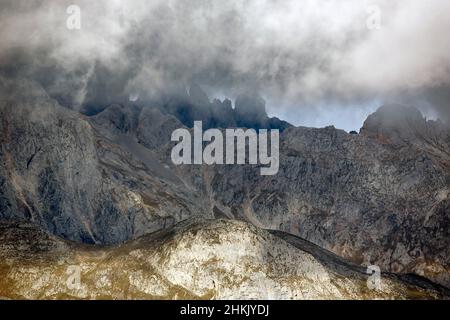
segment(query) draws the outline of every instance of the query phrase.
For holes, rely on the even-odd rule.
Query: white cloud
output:
[[[87,98],[99,93],[100,97],[123,93],[128,97],[130,91],[139,93],[141,98],[194,79],[219,91],[233,94],[244,88],[258,88],[271,103],[269,107],[273,112],[278,105],[296,108],[320,117],[322,105],[347,105],[354,109],[361,102],[375,101],[381,97],[394,97],[407,91],[450,85],[450,41],[447,33],[450,28],[450,2],[437,0],[362,1],[358,0],[339,1],[319,0],[241,0],[221,1],[202,0],[182,1],[142,0],[58,1],[42,0],[30,5],[29,1],[5,0],[1,3],[0,48],[0,66],[19,64],[32,77],[40,74],[43,65],[53,65],[65,71],[55,75],[59,81],[51,86],[55,92],[79,88]],[[79,5],[82,11],[82,29],[72,31],[65,28],[66,8],[73,3]],[[381,11],[381,29],[369,30],[366,25],[368,5],[378,5]],[[13,52],[26,52],[28,56],[18,63]],[[105,70],[103,75],[94,71],[93,67],[101,64]],[[78,86],[67,77],[79,77]],[[100,78],[93,82],[92,77]]]

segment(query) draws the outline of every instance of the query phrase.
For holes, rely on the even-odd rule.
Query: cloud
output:
[[[433,109],[444,119],[449,119],[449,97],[446,90],[450,84],[450,42],[447,34],[450,29],[450,2],[438,0],[423,1],[417,0],[379,1],[279,0],[216,1],[206,0],[141,0],[57,1],[43,0],[32,2],[22,0],[2,0],[0,12],[0,72],[11,75],[18,74],[40,81],[50,94],[72,108],[78,108],[84,104],[105,104],[137,94],[142,101],[153,101],[163,94],[172,94],[183,89],[186,84],[194,80],[213,94],[234,97],[240,90],[258,89],[268,102],[269,112],[273,114],[308,114],[305,118],[323,115],[328,105],[329,114],[324,118],[339,114],[340,109],[364,108],[376,101],[394,100],[420,104]],[[81,30],[66,29],[67,7],[73,3],[81,8]],[[368,18],[373,17],[373,6],[380,9],[380,29],[372,30],[367,27]]]

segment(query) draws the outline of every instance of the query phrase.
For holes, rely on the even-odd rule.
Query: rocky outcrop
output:
[[[181,223],[172,228],[145,236],[118,247],[108,248],[81,245],[64,241],[41,231],[32,225],[14,223],[0,224],[0,297],[17,299],[238,299],[436,299],[448,298],[448,290],[438,286],[434,286],[418,278],[403,279],[384,273],[375,287],[368,287],[367,282],[368,275],[357,268],[338,259],[311,244],[291,241],[292,245],[278,237],[247,223],[228,220],[194,220]],[[308,252],[301,247],[308,247]]]
[[[387,144],[396,147],[401,147],[407,145],[412,145],[418,148],[424,149],[430,153],[437,153],[444,162],[448,162],[450,141],[450,132],[449,127],[440,121],[426,120],[416,108],[399,105],[384,105],[376,112],[368,117],[361,129],[361,134],[377,140],[380,144]]]
[[[191,85],[189,92],[186,96],[175,99],[171,99],[167,102],[162,104],[159,108],[162,113],[173,115],[185,126],[192,128],[194,121],[202,121],[204,129],[215,128],[223,128],[242,127],[258,129],[278,129],[282,131],[292,126],[287,122],[274,117],[269,117],[266,112],[265,105],[265,101],[256,93],[244,93],[237,96],[235,103],[235,107],[233,110],[231,101],[227,99],[223,100],[215,99],[211,103],[206,93],[195,83]]]
[[[277,175],[264,177],[257,174],[257,168],[233,166],[226,166],[209,170],[206,184],[210,184],[211,197],[217,206],[231,217],[248,220],[261,227],[281,230],[300,236],[359,264],[377,264],[384,270],[401,273],[417,273],[449,286],[450,172],[447,138],[449,130],[433,122],[426,122],[420,115],[418,124],[405,121],[397,127],[384,123],[384,118],[393,119],[384,114],[388,108],[382,108],[370,117],[359,135],[351,135],[331,127],[320,129],[298,127],[285,130],[281,136],[280,155],[280,169]],[[397,135],[399,129],[402,133],[411,130],[401,138]],[[406,117],[410,117],[412,112],[401,112]]]
[[[42,90],[23,80],[21,88],[3,87],[0,109],[0,220],[28,220],[55,235],[81,243],[118,244],[154,231],[164,229],[193,216],[220,217],[248,221],[261,228],[280,230],[303,238],[359,265],[377,264],[385,271],[396,273],[415,273],[449,287],[450,167],[449,130],[439,122],[427,121],[415,110],[398,106],[385,106],[368,118],[359,136],[329,127],[321,129],[288,127],[281,133],[280,154],[280,170],[276,176],[261,176],[258,166],[174,166],[170,159],[170,134],[175,128],[182,127],[186,118],[158,107],[139,107],[131,104],[113,105],[94,116],[88,117],[62,108]]]
[[[0,219],[30,220],[52,233],[70,240],[86,243],[109,244],[120,243],[143,234],[169,226],[190,216],[195,212],[209,216],[202,209],[202,200],[168,169],[151,150],[138,143],[140,137],[146,138],[146,144],[153,147],[158,144],[156,131],[149,132],[146,112],[137,114],[136,110],[113,105],[101,115],[89,120],[79,114],[60,107],[42,91],[31,85],[24,91],[32,94],[32,98],[22,97],[19,92],[4,93],[0,102],[0,130],[1,134],[0,165]],[[137,128],[138,119],[144,127]],[[152,126],[156,130],[163,128]]]

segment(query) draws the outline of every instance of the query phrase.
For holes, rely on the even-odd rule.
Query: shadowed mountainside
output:
[[[401,106],[385,106],[369,117],[358,135],[350,134],[332,127],[322,128],[287,127],[280,136],[280,170],[276,176],[260,176],[258,166],[174,166],[170,160],[170,136],[172,131],[183,126],[182,122],[168,112],[164,113],[157,107],[142,107],[132,104],[112,105],[100,113],[90,117],[62,108],[39,87],[24,81],[18,89],[3,83],[0,107],[0,220],[29,221],[62,238],[88,244],[119,244],[157,230],[166,229],[185,219],[197,216],[206,218],[223,217],[250,222],[260,228],[280,230],[301,237],[358,265],[377,264],[385,271],[396,273],[414,273],[449,287],[450,165],[450,136],[448,128],[437,122],[425,120],[417,110]]]

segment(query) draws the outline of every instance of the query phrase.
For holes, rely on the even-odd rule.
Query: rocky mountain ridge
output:
[[[0,269],[3,275],[0,280],[0,297],[15,299],[200,299],[440,299],[449,297],[448,289],[427,283],[419,278],[403,278],[383,273],[376,288],[369,289],[367,283],[369,275],[356,267],[345,263],[313,245],[296,238],[295,246],[268,232],[247,223],[229,220],[211,220],[195,219],[185,221],[173,227],[141,237],[117,247],[87,246],[61,240],[44,232],[29,224],[9,223],[0,224]],[[308,253],[302,247],[308,247]]]
[[[420,113],[398,106],[385,106],[369,117],[358,136],[330,127],[324,128],[286,127],[281,135],[279,173],[272,177],[260,177],[258,166],[174,166],[170,160],[170,133],[184,124],[180,120],[156,107],[140,107],[133,104],[112,105],[100,113],[89,117],[61,107],[35,84],[24,82],[21,88],[3,86],[0,105],[0,220],[30,221],[52,234],[80,243],[104,245],[119,244],[152,232],[168,228],[183,220],[194,217],[245,220],[260,228],[280,230],[303,238],[359,265],[379,265],[383,271],[397,273],[414,273],[449,287],[450,165],[450,136],[448,128],[437,122],[424,120]]]

